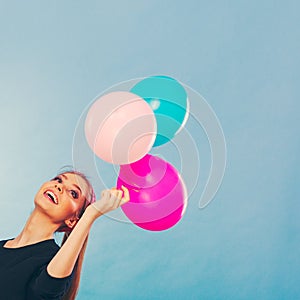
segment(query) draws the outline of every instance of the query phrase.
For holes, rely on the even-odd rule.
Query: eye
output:
[[[60,183],[62,183],[62,179],[60,177],[54,177],[56,178],[51,179]]]
[[[71,194],[74,199],[77,199],[79,195],[78,194],[76,191],[72,190],[71,189]]]

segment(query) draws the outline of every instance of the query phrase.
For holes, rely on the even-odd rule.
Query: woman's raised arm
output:
[[[81,249],[94,221],[102,215],[117,208],[123,204],[129,201],[129,193],[126,187],[122,187],[123,191],[114,188],[110,190],[106,190],[102,192],[101,199],[87,207],[87,208],[68,238],[57,253],[50,262],[47,267],[47,271],[50,276],[58,278],[63,278],[69,276],[72,272]]]

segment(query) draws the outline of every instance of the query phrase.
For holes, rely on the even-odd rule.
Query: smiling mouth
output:
[[[55,204],[57,205],[58,204],[58,200],[56,196],[52,191],[48,190],[47,189],[44,193],[44,196],[50,200]]]

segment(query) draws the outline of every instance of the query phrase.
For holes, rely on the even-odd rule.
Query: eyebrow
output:
[[[82,191],[78,185],[74,184],[72,185],[75,186],[80,192],[82,195]],[[63,176],[67,181],[68,177],[64,174],[61,174],[62,178]]]

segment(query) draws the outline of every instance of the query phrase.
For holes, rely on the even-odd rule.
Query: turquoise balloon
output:
[[[187,93],[181,84],[176,80],[167,76],[153,76],[142,80],[135,85],[130,91],[135,94],[143,98],[151,107],[155,115],[157,123],[157,135],[153,146],[155,147],[164,144],[173,138],[180,130],[184,125],[184,123],[188,114],[187,107],[188,106]]]

